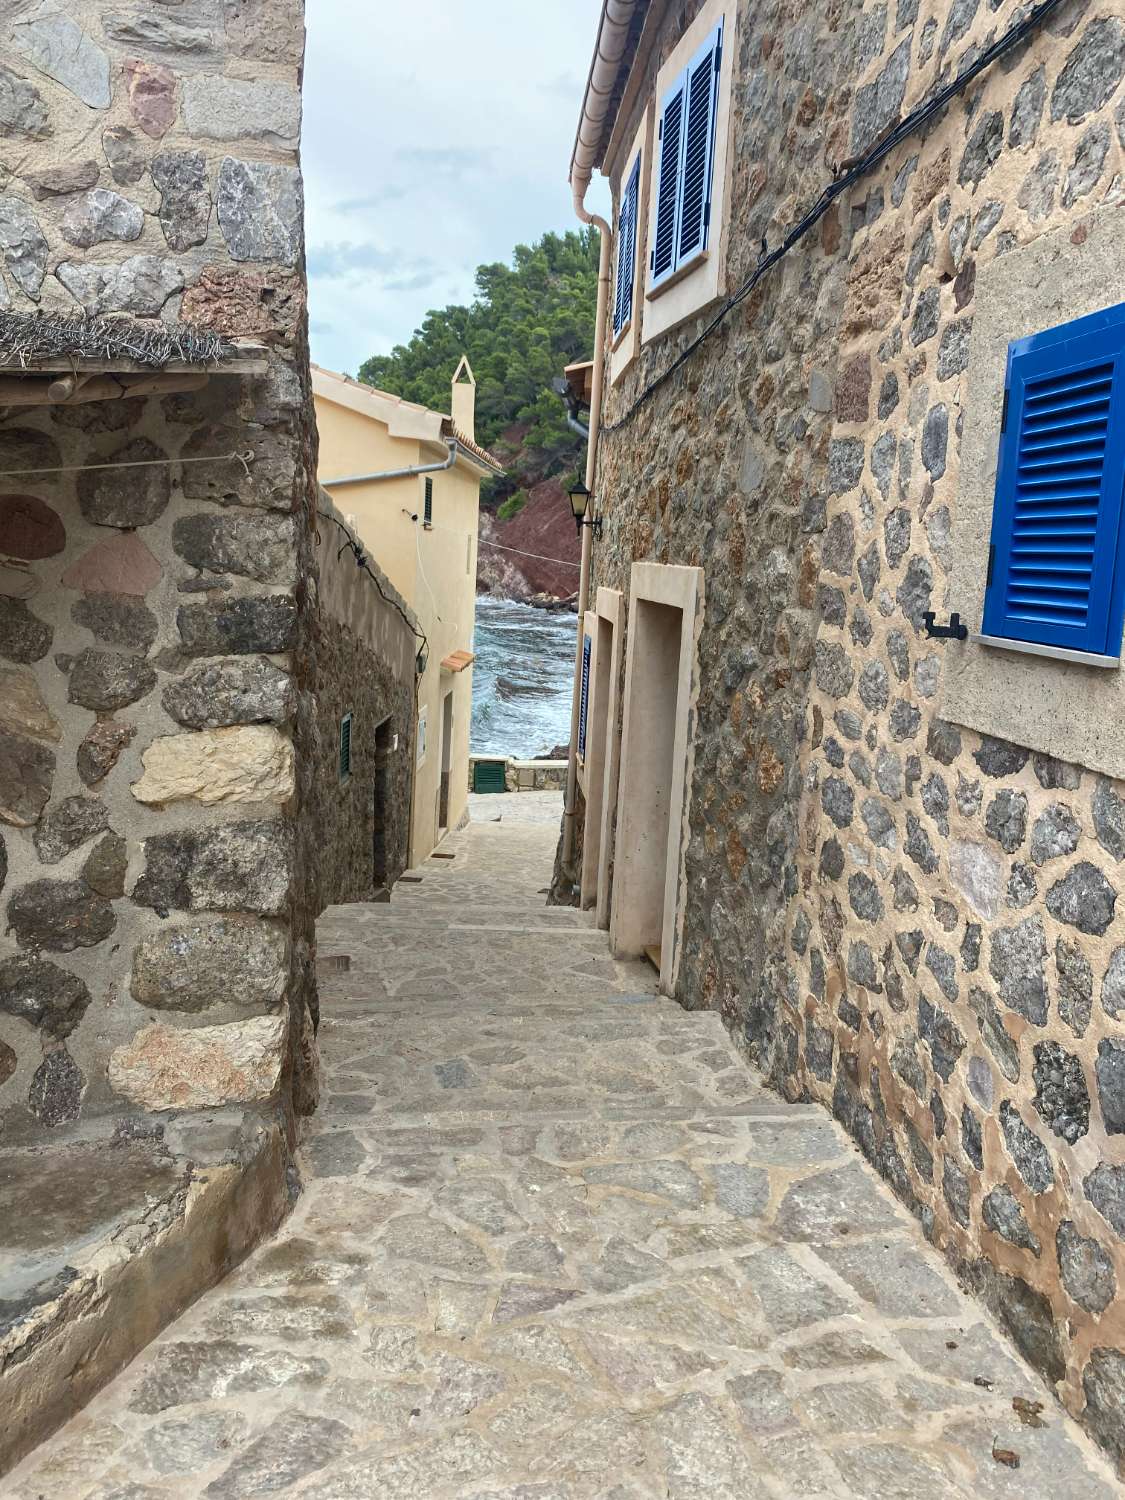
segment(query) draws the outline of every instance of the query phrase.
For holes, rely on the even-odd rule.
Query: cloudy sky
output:
[[[508,259],[515,244],[575,225],[567,174],[582,92],[593,48],[600,0],[418,0],[357,5],[355,0],[312,0],[308,5],[303,137],[312,355],[316,363],[354,374],[362,360],[409,338],[429,308],[470,299],[477,264]],[[587,201],[603,210],[609,196],[598,178]]]

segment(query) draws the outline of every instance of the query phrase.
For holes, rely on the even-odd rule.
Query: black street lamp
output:
[[[583,481],[579,479],[574,487],[568,491],[572,513],[576,524],[576,529],[580,535],[583,526],[589,526],[597,538],[601,536],[602,524],[600,516],[588,519],[586,515],[592,496]]]

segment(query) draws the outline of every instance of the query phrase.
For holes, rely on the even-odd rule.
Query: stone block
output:
[[[82,868],[82,877],[93,890],[108,899],[115,899],[124,895],[127,866],[127,847],[124,839],[110,831],[101,838],[87,857]]]
[[[159,582],[162,572],[161,566],[140,536],[131,530],[96,544],[64,572],[61,581],[64,587],[85,592],[143,597]]]
[[[76,755],[77,770],[82,781],[88,786],[92,786],[104,778],[112,769],[124,748],[131,742],[136,732],[135,726],[110,720],[95,720],[79,745]]]
[[[303,198],[300,172],[296,168],[260,162],[247,162],[227,156],[219,168],[217,208],[220,227],[232,258],[237,261],[272,261],[295,267],[300,257],[303,229]]]
[[[171,249],[181,251],[204,242],[207,236],[212,202],[205,158],[201,152],[164,152],[154,158],[151,164],[152,179],[161,195],[159,218],[165,239]]]
[[[217,1005],[237,1004],[252,1009],[269,1007],[283,1000],[290,975],[289,938],[283,927],[258,921],[234,918],[221,918],[210,921],[185,922],[164,927],[141,943],[134,951],[130,992],[139,1004],[159,1009],[198,1012]]]
[[[73,850],[106,830],[109,819],[108,810],[100,799],[78,795],[64,798],[49,809],[36,828],[34,836],[35,847],[41,861],[46,864],[57,863]]]
[[[39,91],[30,82],[16,74],[8,67],[0,65],[0,134],[19,136],[32,139],[43,137],[51,133],[48,109]]]
[[[169,298],[184,288],[184,266],[174,259],[143,253],[119,262],[62,261],[54,270],[57,278],[89,315],[96,316],[116,312],[127,312],[142,316],[158,316]]]
[[[111,101],[109,55],[68,15],[62,4],[47,2],[11,28],[12,44],[19,53],[91,108],[107,109]]]
[[[0,195],[0,248],[13,279],[24,293],[37,302],[46,272],[48,245],[36,217],[24,200],[14,195]]]
[[[61,728],[44,701],[37,680],[31,672],[17,667],[0,669],[0,728],[10,733],[54,743],[61,739]]]
[[[171,909],[255,912],[264,915],[283,915],[288,911],[294,854],[292,824],[281,819],[272,821],[242,821],[151,836],[144,841],[145,870],[131,894],[135,903],[164,911]]]
[[[177,612],[177,620],[184,651],[191,655],[217,655],[285,652],[292,646],[296,633],[297,610],[295,599],[287,595],[263,595],[225,601],[217,607],[202,604],[181,606]]]
[[[95,946],[105,940],[116,927],[116,918],[109,902],[88,887],[83,880],[54,880],[43,879],[31,882],[17,890],[9,900],[7,912],[9,926],[21,948],[65,952],[81,947]]]
[[[30,663],[41,660],[49,652],[53,639],[53,628],[34,614],[23,600],[0,595],[0,655],[18,663]]]
[[[271,515],[225,515],[199,514],[178,518],[173,529],[173,544],[177,553],[196,568],[217,573],[233,573],[263,582],[290,582],[295,578],[297,542],[296,524],[292,517]]]
[[[183,104],[184,121],[188,134],[194,137],[223,141],[256,140],[277,148],[292,147],[297,143],[300,128],[301,102],[299,91],[286,83],[269,79],[245,80],[216,75],[200,74],[188,78],[184,85]]]
[[[61,1040],[75,1029],[89,1005],[91,997],[85,983],[75,975],[50,962],[31,955],[18,955],[0,962],[0,1011],[26,1022],[46,1036]]]
[[[36,560],[52,556],[62,551],[66,542],[65,528],[57,512],[40,499],[32,495],[11,493],[0,496],[0,553],[9,558]],[[26,446],[17,441],[10,450],[7,440],[4,444],[4,467],[20,467],[29,459],[33,460],[28,467],[52,467],[51,460],[58,457],[57,450],[53,453],[42,451],[48,444],[32,444],[33,452],[24,451]]]
[[[171,479],[166,453],[147,438],[136,438],[107,456],[91,455],[91,461],[122,465],[140,465],[136,467],[86,471],[78,476],[78,498],[83,515],[91,524],[133,529],[150,524],[162,514],[170,501]]]
[[[177,115],[176,76],[169,67],[131,58],[124,65],[127,98],[133,119],[144,133],[158,140],[171,128]]]
[[[31,1111],[42,1124],[52,1127],[72,1122],[79,1117],[86,1081],[81,1071],[63,1046],[49,1052],[33,1077],[28,1100]]]
[[[182,725],[194,729],[217,728],[236,724],[288,723],[296,709],[296,690],[290,675],[263,656],[199,664],[173,681],[164,690],[162,700],[165,710]]]
[[[114,126],[106,129],[102,135],[102,149],[114,181],[120,186],[130,186],[141,180],[147,159],[144,143],[126,126]]]
[[[144,215],[141,208],[112,190],[96,188],[81,195],[71,198],[62,217],[61,230],[63,238],[69,243],[80,248],[87,248],[108,241],[133,241],[140,237],[144,223]]]
[[[130,48],[167,51],[179,54],[202,54],[211,51],[215,44],[215,34],[200,19],[184,13],[167,13],[158,10],[143,9],[139,10],[110,12],[104,16],[102,24],[106,35]]]
[[[143,776],[130,787],[137,801],[158,805],[188,798],[206,804],[245,801],[285,803],[295,792],[293,743],[274,727],[258,725],[204,730],[157,738],[142,755]]]
[[[144,604],[129,596],[109,593],[94,593],[87,595],[72,607],[72,617],[76,623],[85,627],[98,639],[112,645],[128,648],[143,655],[156,639],[158,624],[156,617]]]
[[[23,735],[0,729],[0,821],[19,827],[29,827],[36,823],[50,797],[56,761],[54,753],[44,745]]]
[[[156,672],[146,661],[135,656],[87,648],[74,660],[68,683],[68,697],[70,702],[98,712],[107,712],[122,708],[144,697],[156,684]]]
[[[271,1098],[278,1086],[283,1062],[287,1021],[284,1015],[255,1017],[229,1024],[182,1030],[157,1023],[142,1028],[130,1042],[112,1052],[107,1071],[112,1089],[147,1110],[215,1108],[228,1104],[247,1104]]]

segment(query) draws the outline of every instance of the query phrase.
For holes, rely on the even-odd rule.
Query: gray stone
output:
[[[993,1189],[984,1199],[982,1205],[982,1217],[986,1226],[1019,1248],[1028,1249],[1037,1257],[1041,1254],[1041,1244],[1029,1228],[1023,1209],[1018,1200],[1007,1186],[1002,1184]]]
[[[935,978],[942,993],[949,1001],[956,1001],[958,997],[958,983],[954,956],[932,942],[927,945],[925,961],[927,967]]]
[[[852,1286],[861,1297],[891,1318],[913,1318],[956,1316],[962,1311],[962,1301],[953,1286],[934,1267],[925,1251],[904,1240],[878,1238],[850,1244],[843,1240],[818,1251],[836,1273]],[[877,1494],[894,1493],[879,1488]]]
[[[31,882],[16,891],[8,902],[8,922],[19,946],[28,949],[67,952],[79,947],[95,946],[105,940],[115,928],[116,920],[111,904],[93,891],[81,879],[53,880],[42,879]]]
[[[1035,145],[1046,99],[1045,69],[1041,64],[1022,84],[1015,98],[1009,125],[1008,144],[1014,148]]]
[[[932,478],[935,482],[945,474],[949,427],[948,408],[943,404],[938,404],[930,409],[925,419],[922,436],[921,453],[923,463]]]
[[[850,1311],[849,1304],[826,1281],[817,1279],[781,1247],[770,1247],[737,1262],[761,1304],[769,1327],[781,1334],[805,1327],[827,1318],[837,1317]]]
[[[1004,140],[1004,118],[999,111],[985,113],[969,138],[959,166],[958,181],[963,186],[971,184],[974,190],[997,161],[1002,152]]]
[[[148,438],[135,438],[107,456],[92,456],[92,461],[121,465],[140,465],[136,467],[83,472],[78,479],[78,498],[83,515],[91,524],[129,529],[145,526],[156,520],[167,507],[171,493],[171,482],[166,453]]]
[[[127,865],[127,847],[124,838],[110,832],[101,838],[87,857],[82,868],[82,877],[93,890],[108,899],[114,899],[124,894]]]
[[[88,159],[70,162],[59,162],[36,174],[29,174],[25,179],[37,200],[42,201],[81,192],[96,186],[100,175],[100,169],[96,161]]]
[[[867,662],[860,675],[858,691],[861,699],[867,708],[874,712],[878,712],[886,707],[889,700],[889,680],[886,668],[878,659]]]
[[[106,830],[109,822],[108,810],[100,799],[77,795],[64,798],[53,805],[39,823],[34,834],[35,847],[41,861],[46,864],[56,864],[73,850]]]
[[[854,815],[854,793],[849,784],[840,777],[828,777],[822,785],[821,798],[825,813],[838,828],[850,826]]]
[[[938,868],[938,857],[922,824],[913,813],[908,812],[906,816],[907,836],[904,847],[909,858],[926,874],[933,874]]]
[[[1111,1257],[1097,1241],[1083,1236],[1072,1221],[1063,1219],[1056,1234],[1056,1250],[1063,1284],[1068,1294],[1083,1310],[1096,1316],[1101,1314],[1116,1296],[1116,1279]]]
[[[94,109],[106,109],[111,102],[110,65],[107,53],[61,9],[50,4],[36,8],[28,17],[12,27],[12,42],[18,52],[84,103]]]
[[[907,509],[900,507],[889,513],[884,521],[884,547],[889,566],[895,569],[909,550],[911,534],[911,515]]]
[[[111,645],[131,648],[142,655],[156,640],[158,628],[156,616],[144,603],[130,595],[106,593],[93,593],[85,596],[72,607],[72,617],[76,623],[85,627],[97,638]]]
[[[921,712],[905,698],[898,698],[892,706],[889,718],[889,726],[892,739],[899,743],[914,738],[921,726]]]
[[[1055,954],[1059,985],[1058,1009],[1060,1017],[1077,1036],[1081,1037],[1087,1028],[1092,1014],[1093,979],[1092,967],[1079,946],[1068,943],[1060,937],[1056,942]]]
[[[147,163],[147,148],[141,138],[126,126],[108,127],[102,134],[102,148],[113,179],[120,186],[132,186],[141,180]]]
[[[48,255],[48,243],[33,212],[23,199],[10,194],[0,195],[0,248],[9,270],[20,289],[33,300],[38,301],[46,270]]]
[[[769,1177],[767,1171],[740,1163],[719,1163],[712,1168],[716,1202],[724,1211],[742,1219],[759,1218],[764,1212],[769,1201],[770,1192]]]
[[[861,920],[873,922],[880,920],[883,914],[883,902],[878,887],[872,879],[860,871],[849,877],[848,884],[849,902],[853,911]]]
[[[926,342],[937,333],[940,320],[940,287],[933,286],[927,288],[919,295],[911,325],[910,333],[911,343],[916,347]]]
[[[1001,1274],[988,1261],[981,1259],[973,1266],[973,1279],[1026,1360],[1052,1383],[1062,1380],[1066,1369],[1061,1347],[1059,1325],[1048,1297],[1030,1286],[1021,1277]]]
[[[882,70],[874,81],[857,89],[852,113],[851,154],[858,157],[899,118],[909,75],[912,36],[908,36],[893,52]]]
[[[910,559],[903,581],[896,592],[896,600],[903,613],[918,632],[922,627],[924,614],[930,607],[933,582],[932,566],[926,558],[916,555]]]
[[[1125,23],[1117,16],[1095,19],[1086,29],[1058,75],[1051,97],[1051,120],[1065,119],[1074,126],[1092,112],[1099,109],[1109,100],[1125,73]]]
[[[1103,1038],[1099,1043],[1095,1069],[1096,1079],[1103,1121],[1108,1134],[1125,1134],[1125,1045]]]
[[[1026,765],[1029,755],[1028,751],[1003,740],[996,739],[990,736],[983,736],[980,748],[973,752],[973,758],[983,773],[995,779],[1014,775]]]
[[[177,621],[184,651],[190,655],[216,656],[230,654],[277,653],[289,650],[294,642],[297,619],[296,601],[288,595],[267,595],[225,600],[216,606],[198,604],[179,607]]]
[[[983,930],[980,924],[968,923],[963,936],[960,951],[962,966],[966,972],[973,972],[978,968],[982,943]]]
[[[959,770],[955,796],[958,808],[964,818],[973,818],[979,813],[983,798],[983,790],[980,781],[969,781]]]
[[[900,393],[898,378],[894,371],[889,371],[883,378],[879,393],[877,414],[880,420],[884,420],[891,415],[898,405]]]
[[[960,753],[962,744],[960,732],[955,725],[945,720],[935,719],[931,721],[927,736],[927,752],[943,765],[950,766]]]
[[[1125,1165],[1120,1166],[1101,1163],[1083,1180],[1083,1187],[1087,1198],[1102,1215],[1118,1235],[1125,1241]]]
[[[978,249],[983,242],[1000,221],[1004,211],[1004,204],[998,200],[992,200],[984,204],[977,216],[971,244],[973,250]]]
[[[19,663],[30,663],[42,660],[50,649],[53,638],[52,627],[34,615],[23,600],[0,596],[0,656]]]
[[[288,1488],[299,1480],[323,1467],[352,1445],[352,1433],[345,1424],[332,1418],[290,1410],[283,1412],[268,1423],[257,1438],[235,1458],[223,1474],[208,1485],[204,1494],[217,1500],[255,1500],[259,1496]]]
[[[922,1040],[928,1045],[935,1070],[947,1084],[965,1045],[965,1040],[955,1022],[944,1011],[930,1003],[924,995],[919,997],[918,1012],[918,1032]]]
[[[896,932],[895,943],[911,975],[916,975],[925,941],[924,935],[920,929]],[[909,899],[896,899],[895,905],[898,910],[917,910],[917,892],[910,883]],[[902,873],[896,870],[896,876]]]
[[[193,137],[225,141],[252,139],[279,148],[296,146],[300,127],[301,103],[299,90],[284,83],[272,79],[242,80],[217,75],[199,74],[186,79],[183,92],[183,117],[186,130]]]
[[[105,777],[113,768],[122,752],[135,736],[136,730],[135,725],[120,723],[111,719],[98,719],[92,724],[76,750],[76,764],[78,773],[85,785],[92,787]]]
[[[293,827],[288,821],[246,821],[154,835],[144,841],[145,870],[131,893],[134,903],[157,909],[239,911],[270,915],[284,915],[289,900],[293,857]]]
[[[1091,126],[1084,132],[1077,145],[1074,159],[1064,184],[1061,201],[1064,208],[1072,207],[1077,200],[1092,191],[1102,176],[1110,146],[1111,136],[1109,121],[1100,121]]]
[[[249,1431],[249,1425],[244,1415],[236,1411],[196,1412],[155,1425],[145,1431],[142,1440],[145,1458],[150,1467],[159,1475],[191,1474],[203,1468],[210,1468],[243,1443]]]
[[[881,991],[874,955],[866,942],[858,940],[849,945],[847,968],[848,977],[856,984],[876,993]],[[853,1030],[859,1030],[857,1013],[849,1022]]]
[[[24,1021],[56,1040],[62,1040],[75,1029],[90,1003],[91,997],[86,985],[78,977],[48,961],[30,955],[19,955],[0,961],[0,1011]]]
[[[948,48],[965,36],[968,32],[979,8],[980,0],[954,0],[947,17],[940,44],[940,52],[944,54]]]
[[[1031,854],[1036,864],[1041,865],[1052,859],[1074,852],[1077,847],[1081,833],[1080,823],[1071,809],[1065,804],[1055,803],[1047,807],[1036,820],[1032,831]]]
[[[941,666],[939,658],[935,656],[922,658],[915,664],[914,675],[914,684],[919,696],[925,699],[930,699],[934,697],[939,686]]]
[[[1047,1020],[1047,994],[1045,974],[1046,942],[1042,922],[1037,916],[1032,916],[1009,928],[995,928],[991,934],[989,971],[998,984],[1001,1000],[1037,1025],[1045,1025]]]
[[[1113,1348],[1099,1347],[1092,1351],[1082,1377],[1086,1404],[1082,1419],[1099,1441],[1120,1461],[1125,1454],[1125,1355]]]
[[[1107,929],[1113,917],[1117,894],[1106,877],[1098,868],[1087,861],[1082,861],[1075,864],[1065,877],[1049,888],[1046,899],[1047,909],[1057,919],[1089,934],[1102,935]]]
[[[289,944],[284,928],[259,921],[234,918],[220,918],[206,922],[186,922],[165,926],[135,947],[130,990],[137,1003],[157,1009],[196,1012],[218,1005],[234,1004],[254,1009],[265,1009],[283,1000],[289,980]]]
[[[1026,211],[1031,222],[1036,225],[1046,219],[1052,211],[1060,173],[1060,165],[1057,151],[1051,150],[1042,154],[1036,164],[1026,176],[1017,196],[1017,204]]]
[[[885,1190],[860,1162],[852,1162],[842,1167],[803,1178],[788,1189],[777,1211],[776,1227],[786,1242],[830,1243],[839,1240],[842,1233],[871,1234],[891,1231],[902,1222],[899,1211]]]
[[[1035,1044],[1033,1074],[1035,1086],[1034,1107],[1055,1134],[1071,1145],[1087,1132],[1089,1124],[1090,1101],[1081,1062],[1077,1057],[1066,1052],[1055,1042],[1047,1041]]]
[[[297,547],[296,524],[292,518],[269,515],[226,515],[198,514],[178,518],[173,527],[173,544],[176,552],[194,567],[213,572],[238,574],[264,582],[289,582],[294,578]]]
[[[1101,992],[1101,1005],[1106,1014],[1116,1019],[1125,1011],[1125,945],[1114,949],[1103,976]]]
[[[69,200],[61,222],[61,233],[67,242],[82,249],[107,241],[132,241],[138,239],[143,230],[144,216],[142,209],[112,190],[96,188]]]
[[[1025,794],[1002,788],[995,796],[987,808],[985,819],[985,828],[989,835],[997,841],[1006,853],[1014,853],[1022,844],[1026,836],[1028,803]]]
[[[188,728],[199,729],[262,723],[285,724],[292,718],[296,707],[296,693],[292,677],[263,656],[202,663],[168,684],[162,695],[163,706],[170,716]]]
[[[103,18],[103,26],[107,36],[131,48],[193,54],[203,53],[212,50],[215,40],[213,33],[188,13],[175,17],[157,12],[110,12]]]
[[[50,796],[56,762],[54,752],[37,741],[0,729],[0,821],[19,827],[35,825]],[[7,867],[6,852],[2,863],[6,874]]]
[[[850,578],[853,569],[855,544],[854,525],[851,516],[845,513],[834,517],[827,529],[822,544],[822,565],[827,571]]]
[[[47,1054],[42,1063],[33,1076],[29,1092],[29,1107],[41,1124],[52,1127],[70,1123],[79,1117],[87,1079],[64,1047],[59,1047]]]
[[[830,880],[839,879],[843,872],[845,861],[844,850],[837,839],[830,837],[824,841],[821,850],[818,870],[821,877]]]
[[[274,261],[295,266],[301,253],[303,213],[300,171],[295,168],[225,157],[221,163],[218,180],[217,209],[220,227],[232,258],[237,261]]]
[[[916,1054],[915,1045],[916,1037],[908,1032],[899,1039],[891,1059],[891,1066],[895,1073],[912,1089],[919,1099],[924,1099],[926,1091],[926,1081],[924,1069]]]
[[[973,321],[972,317],[967,317],[947,325],[943,331],[939,346],[937,365],[937,379],[943,381],[963,372],[968,366],[970,342]]]
[[[868,797],[863,802],[860,809],[861,815],[869,836],[877,846],[892,849],[896,846],[897,836],[893,817],[886,805],[874,797]]]
[[[128,312],[144,317],[159,316],[169,299],[184,288],[184,266],[175,260],[150,254],[139,254],[119,263],[96,263],[85,261],[63,261],[55,269],[55,276],[91,317],[116,312]]]
[[[159,218],[164,237],[171,250],[181,251],[203,243],[207,238],[212,202],[205,157],[202,152],[165,151],[153,157],[150,169],[153,182],[160,194]]]
[[[970,1188],[967,1176],[950,1156],[946,1155],[943,1162],[943,1195],[954,1219],[964,1227],[968,1227],[970,1215]]]
[[[1025,1123],[1017,1110],[1009,1100],[1003,1100],[1000,1109],[1000,1124],[1009,1153],[1020,1175],[1034,1193],[1041,1194],[1053,1185],[1055,1176],[1049,1153],[1039,1138]]]
[[[812,1073],[823,1081],[831,1081],[834,1051],[834,1038],[832,1032],[817,1025],[811,1016],[807,1016],[805,1030],[805,1057],[806,1063]]]
[[[1020,861],[1015,861],[1012,866],[1006,896],[1006,904],[1014,909],[1023,909],[1036,899],[1038,890],[1034,868]]]
[[[68,680],[68,698],[70,702],[101,713],[122,708],[144,697],[157,683],[156,673],[152,666],[139,657],[87,648],[75,660]]]
[[[297,1355],[284,1348],[267,1348],[220,1339],[208,1339],[201,1341],[168,1341],[157,1344],[129,1404],[130,1410],[143,1415],[153,1415],[174,1407],[205,1401],[220,1401],[228,1395],[299,1385],[321,1384],[329,1374],[329,1363],[321,1358]]]
[[[5,66],[0,65],[0,134],[21,136],[33,139],[50,134],[49,112],[38,90],[30,83]]]
[[[1005,1030],[1002,1017],[991,996],[981,988],[973,985],[969,994],[969,1004],[977,1016],[980,1034],[1008,1081],[1014,1083],[1018,1081],[1020,1076],[1019,1050],[1017,1044]]]
[[[915,285],[924,266],[933,264],[936,247],[932,227],[928,221],[912,247],[905,274],[905,281],[910,287]]]
[[[1125,857],[1125,802],[1113,789],[1113,785],[1108,779],[1099,778],[1093,796],[1091,806],[1096,836],[1102,847],[1118,861]]]
[[[889,494],[895,463],[898,453],[898,445],[895,435],[891,430],[882,434],[871,447],[871,471],[882,498],[886,500]],[[896,559],[891,563],[895,566]]]

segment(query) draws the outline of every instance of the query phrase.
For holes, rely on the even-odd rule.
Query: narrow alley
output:
[[[822,1108],[787,1104],[759,1084],[713,1012],[689,1012],[655,994],[650,968],[614,962],[588,914],[542,905],[558,830],[558,793],[473,798],[475,821],[396,889],[391,903],[331,908],[320,923],[325,1096],[302,1155],[306,1186],[282,1232],[177,1320],[76,1418],[21,1465],[0,1488],[5,1500],[154,1500],[175,1497],[419,1500],[639,1500],[643,1497],[1052,1497],[1087,1500],[1118,1494],[1105,1460],[958,1287],[915,1223]]]

